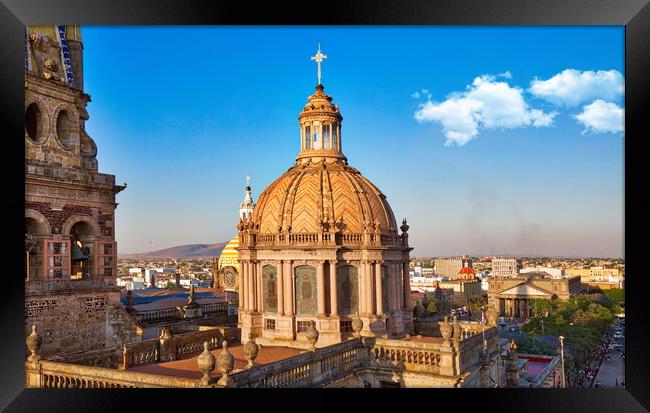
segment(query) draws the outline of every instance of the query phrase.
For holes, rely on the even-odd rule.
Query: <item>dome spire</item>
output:
[[[321,53],[320,44],[319,42],[318,47],[318,49],[316,55],[311,57],[311,60],[315,61],[317,64],[318,81],[318,85],[322,85],[321,78],[321,64],[323,60],[327,59],[327,55]]]
[[[239,213],[241,220],[246,220],[251,218],[254,208],[254,203],[252,197],[250,183],[250,176],[246,176],[246,180],[247,184],[245,188],[245,197],[243,202],[241,203]]]
[[[347,164],[347,160],[342,152],[341,137],[341,125],[342,117],[338,107],[332,103],[332,97],[324,93],[324,87],[321,82],[321,63],[327,56],[322,53],[319,46],[316,55],[310,58],[318,64],[318,81],[315,92],[308,98],[308,102],[303,108],[299,116],[300,126],[301,150],[296,160],[301,163],[318,162],[342,162]]]

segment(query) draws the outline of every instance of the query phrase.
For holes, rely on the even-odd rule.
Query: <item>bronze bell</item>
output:
[[[88,260],[89,258],[88,256],[83,253],[81,249],[77,244],[75,241],[72,245],[71,254],[72,252],[71,259],[73,261],[77,261]]]

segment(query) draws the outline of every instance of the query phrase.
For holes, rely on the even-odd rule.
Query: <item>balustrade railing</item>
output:
[[[122,368],[127,369],[135,366],[154,363],[160,360],[160,343],[158,339],[153,339],[140,342],[124,344],[122,358]]]
[[[370,353],[379,366],[403,365],[407,371],[411,370],[436,372],[439,368],[441,359],[441,355],[438,344],[428,343],[400,343],[391,342],[391,340],[377,340]]]
[[[137,313],[138,321],[145,323],[166,320],[174,319],[182,317],[182,313],[176,308],[168,308],[164,309],[158,309],[154,310],[140,311]]]
[[[211,303],[209,304],[202,304],[200,305],[203,314],[214,313],[227,313],[228,309],[228,304],[226,303]]]
[[[320,232],[316,233],[274,234],[247,234],[243,236],[243,240],[259,246],[278,246],[301,245],[361,245],[365,243],[363,233],[341,233]],[[381,234],[369,233],[367,238],[370,245],[401,246],[401,236],[394,234]]]
[[[203,331],[180,334],[172,337],[172,341],[174,344],[176,358],[181,358],[188,355],[194,354],[203,350],[203,343],[207,340],[209,350],[213,350],[221,347],[221,342],[223,339],[223,335],[219,329],[212,329]]]
[[[117,370],[99,367],[93,367],[50,361],[40,361],[35,369],[28,361],[26,365],[27,381],[28,387],[55,388],[134,388],[157,387],[163,388],[172,387],[186,388],[199,387],[199,380],[136,372]]]
[[[94,350],[51,357],[47,358],[48,361],[73,364],[108,368],[117,368],[119,358],[115,348],[106,348],[104,349]]]
[[[156,363],[161,361],[161,353],[165,351],[164,357],[170,360],[176,360],[203,351],[203,342],[207,341],[210,350],[220,348],[224,333],[216,327],[208,330],[184,333],[170,336],[165,342],[166,348],[161,348],[161,338],[125,344],[122,353],[122,369],[127,369],[135,366]]]

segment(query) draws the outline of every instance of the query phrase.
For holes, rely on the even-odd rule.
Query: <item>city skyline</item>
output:
[[[623,147],[622,118],[623,28],[616,28],[276,28],[128,28],[88,27],[84,32],[85,90],[93,97],[87,129],[98,143],[100,168],[115,172],[118,182],[127,181],[129,188],[118,196],[116,237],[120,254],[148,251],[151,240],[157,249],[186,244],[225,242],[236,233],[237,209],[244,195],[245,177],[251,175],[254,199],[278,175],[292,165],[299,147],[298,113],[316,82],[316,65],[310,60],[319,42],[328,59],[323,63],[323,84],[343,113],[344,152],[353,165],[375,182],[387,197],[398,219],[408,218],[413,256],[449,256],[467,254],[548,255],[614,257],[623,256]],[[107,60],[119,76],[122,87],[115,88],[115,76],[107,75]],[[138,37],[140,47],[116,47]],[[439,64],[442,56],[455,64]]]

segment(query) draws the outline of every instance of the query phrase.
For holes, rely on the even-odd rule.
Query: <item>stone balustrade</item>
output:
[[[366,240],[363,233],[340,233],[321,232],[317,233],[275,234],[246,234],[242,235],[243,241],[246,245],[267,246],[293,246],[316,245],[328,245],[357,246],[366,244],[377,246],[401,246],[401,239],[399,235],[393,234],[381,234],[369,233]]]
[[[105,349],[94,350],[77,353],[68,354],[60,356],[50,357],[46,360],[55,362],[108,368],[117,368],[119,359],[116,349],[112,348],[103,348]]]
[[[207,340],[210,350],[220,348],[220,344],[224,337],[224,332],[219,327],[206,330],[186,333],[171,336],[164,342],[164,346],[161,347],[164,341],[160,338],[125,344],[123,348],[121,368],[125,370],[135,366],[156,363],[164,360],[177,360],[197,353],[203,351],[203,343]]]
[[[442,357],[450,357],[441,353],[439,343],[417,342],[401,341],[385,339],[376,339],[374,344],[370,350],[371,359],[375,361],[378,367],[390,368],[399,366],[406,371],[428,372],[428,373],[440,374],[440,363]]]
[[[175,307],[173,308],[169,308],[141,311],[136,312],[136,316],[139,322],[145,324],[155,323],[157,322],[175,320],[184,318],[184,312],[180,309]],[[210,314],[227,314],[228,309],[227,308],[228,304],[225,302],[217,303],[199,304],[203,315]]]
[[[202,310],[202,314],[219,313],[227,313],[228,308],[228,303],[225,302],[221,303],[199,304]]]
[[[126,369],[135,366],[154,363],[160,360],[160,346],[159,339],[153,339],[140,342],[124,344],[122,356],[122,369]]]
[[[141,311],[137,312],[137,318],[140,323],[150,323],[159,321],[172,320],[178,318],[182,318],[181,312],[176,308],[167,308],[163,309],[157,309],[153,310]]]
[[[26,387],[55,388],[167,388],[171,387],[178,388],[187,388],[200,387],[199,380],[182,378],[137,372],[116,370],[108,368],[84,366],[75,364],[70,364],[52,361],[41,361],[35,364],[26,361]]]

